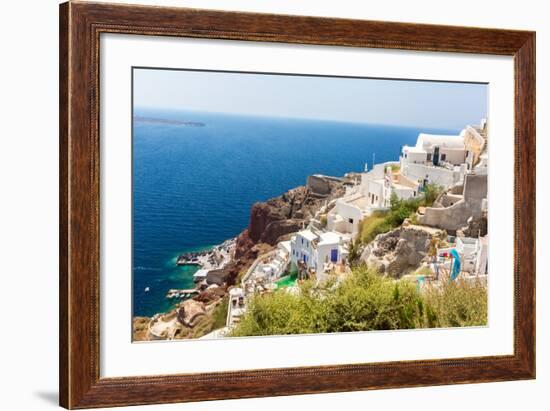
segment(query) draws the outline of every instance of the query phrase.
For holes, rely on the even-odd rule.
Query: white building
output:
[[[278,243],[277,248],[266,253],[260,256],[255,260],[241,280],[241,285],[246,295],[257,292],[262,292],[271,288],[273,283],[279,279],[287,273],[290,265],[290,256],[291,250],[290,241],[283,241]]]
[[[267,260],[257,265],[256,269],[254,273],[258,276],[263,276],[268,281],[274,281],[282,276],[285,272],[288,266],[290,251],[290,241],[283,241],[278,244],[274,254],[270,256]]]
[[[463,131],[460,135],[437,135],[421,133],[419,135],[415,147],[404,146],[402,150],[402,156],[404,160],[410,164],[421,164],[437,166],[441,164],[448,163],[454,165],[459,165],[464,163],[466,158],[466,151],[464,143]]]
[[[399,199],[410,199],[418,196],[420,189],[418,182],[410,179],[402,174],[398,162],[385,162],[387,163],[377,164],[370,173],[365,173],[361,182],[361,191],[367,199],[367,205],[371,210],[389,208],[392,194],[395,193]]]
[[[292,237],[290,242],[291,252],[291,261],[295,268],[303,267],[314,272],[319,276],[330,269],[334,265],[342,263],[346,261],[348,256],[348,252],[347,248],[348,238],[339,233],[334,232],[316,233],[311,230],[307,229],[297,233]]]
[[[419,181],[422,185],[430,183],[434,183],[447,188],[461,181],[467,170],[466,160],[467,152],[464,141],[465,130],[463,130],[460,135],[433,135],[423,133],[419,134],[416,145],[412,147],[406,146],[403,147],[400,161],[402,174],[412,180]]]
[[[481,126],[468,126],[458,135],[438,135],[420,133],[414,147],[403,146],[400,162],[388,162],[375,165],[371,171],[362,173],[360,184],[349,189],[345,196],[337,200],[334,207],[326,214],[327,229],[355,236],[358,232],[360,222],[374,211],[389,209],[392,193],[399,199],[407,200],[421,195],[422,189],[426,184],[435,184],[445,188],[449,188],[465,181],[465,175],[469,173],[487,174],[487,166],[486,121],[482,121]]]
[[[399,169],[399,162],[388,162],[375,165],[371,171],[362,173],[361,182],[353,191],[346,196],[337,200],[334,207],[327,214],[327,229],[341,233],[347,233],[354,236],[358,233],[361,220],[377,210],[387,210],[390,206],[390,200],[393,192],[400,199],[410,199],[418,196],[420,192],[420,187],[419,183],[403,175]]]
[[[342,233],[348,233],[354,236],[358,233],[360,221],[367,215],[369,214],[369,210],[367,198],[359,191],[348,196],[336,200],[334,208],[327,213],[327,230],[336,231]]]
[[[302,262],[304,264],[309,267],[312,266],[312,262],[314,254],[314,246],[313,242],[320,238],[310,230],[306,229],[299,232],[294,236],[291,237],[291,262],[298,266],[298,262]]]
[[[483,276],[487,275],[488,269],[488,236],[478,238],[462,237],[456,237],[456,244],[452,247],[442,248],[438,249],[437,254],[440,260],[448,257],[451,249],[455,248],[460,257],[461,265],[461,271],[470,276]]]

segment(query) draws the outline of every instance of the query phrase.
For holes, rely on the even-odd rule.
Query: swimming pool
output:
[[[280,279],[275,283],[278,289],[279,288],[294,286],[296,284],[297,278],[297,273],[293,273],[295,274],[288,275]]]

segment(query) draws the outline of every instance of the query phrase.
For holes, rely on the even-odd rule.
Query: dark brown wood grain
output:
[[[535,378],[535,36],[534,32],[290,16],[212,11],[189,9],[71,2],[60,5],[60,361],[60,405],[69,408],[81,408],[298,394],[526,379]],[[226,39],[447,52],[480,53],[514,56],[516,81],[515,106],[515,156],[514,355],[505,356],[314,367],[177,375],[154,377],[100,378],[99,367],[99,142],[99,58],[100,34],[109,32],[148,35]]]
[[[68,3],[60,5],[59,28],[60,32],[59,45],[59,57],[60,61],[59,74],[59,150],[59,226],[59,302],[60,306],[59,317],[59,338],[60,342],[59,369],[59,386],[64,388],[60,388],[59,397],[60,404],[69,404],[68,394],[69,378],[69,365],[68,361],[69,343],[69,330],[68,315],[69,299],[68,276],[68,211],[68,155],[67,151],[68,145],[68,110],[69,106],[68,91],[68,66],[67,62],[68,56]]]

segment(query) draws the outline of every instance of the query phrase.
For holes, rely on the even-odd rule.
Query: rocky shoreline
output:
[[[207,250],[184,253],[179,255],[176,260],[176,264],[181,266],[186,265],[196,265],[206,269],[215,268],[221,268],[231,260],[236,238],[232,238]]]

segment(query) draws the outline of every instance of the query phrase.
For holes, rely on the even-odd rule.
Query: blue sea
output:
[[[351,171],[362,172],[367,161],[371,168],[374,152],[376,163],[398,159],[402,145],[414,145],[419,132],[455,134],[460,130],[446,130],[313,120],[243,116],[214,113],[136,109],[134,110],[133,133],[133,313],[137,316],[149,316],[171,309],[173,302],[164,297],[170,288],[188,288],[193,286],[193,275],[197,268],[175,266],[176,257],[183,252],[205,249],[238,235],[248,224],[250,209],[253,204],[279,195],[291,188],[305,184],[308,175],[316,173],[339,176]],[[184,121],[199,122],[205,126],[179,124]]]

